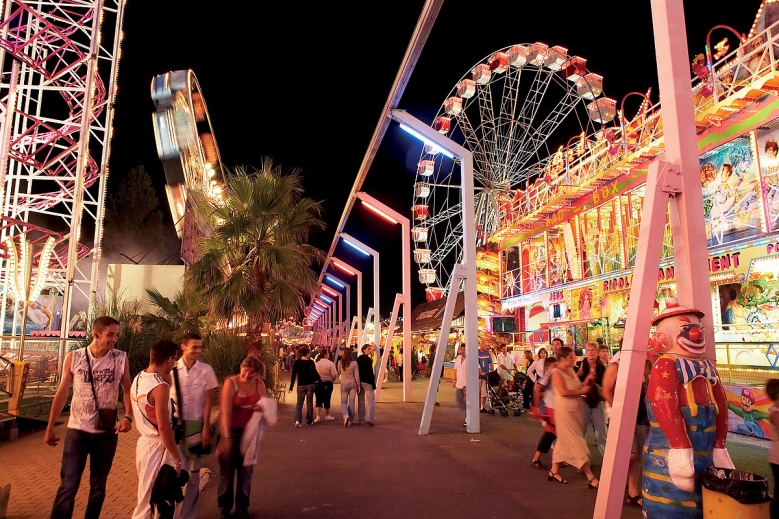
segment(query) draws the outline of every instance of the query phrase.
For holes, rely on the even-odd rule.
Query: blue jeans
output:
[[[355,403],[355,398],[357,394],[357,387],[356,383],[347,384],[341,383],[341,403],[343,416],[348,418],[351,423],[354,419]]]
[[[301,385],[298,384],[297,389],[297,402],[295,412],[295,418],[296,422],[302,423],[302,410],[304,398],[306,402],[306,423],[309,424],[313,423],[313,407],[314,409],[313,401],[315,384]]]
[[[600,452],[602,455],[605,451],[606,437],[606,431],[604,410],[603,403],[599,402],[596,408],[591,408],[585,403],[583,404],[584,412],[584,429],[583,434],[586,439],[588,429],[592,421],[595,430],[597,445]]]
[[[60,475],[61,483],[55,498],[51,515],[51,519],[70,519],[73,514],[75,499],[86,464],[87,455],[90,459],[90,490],[84,519],[99,519],[102,507],[106,494],[106,484],[116,450],[118,435],[113,431],[98,433],[90,433],[74,429],[68,429],[66,434]]]
[[[253,469],[254,465],[243,466],[244,459],[240,452],[240,446],[243,429],[230,429],[230,439],[221,438],[220,443],[220,448],[218,452],[219,474],[217,489],[218,494],[217,501],[219,511],[229,515],[235,501],[236,511],[240,513],[248,514]],[[229,442],[229,446],[222,446],[221,442]],[[233,485],[237,474],[237,485]]]
[[[358,393],[358,415],[359,423],[363,424],[366,422],[373,422],[373,419],[375,407],[375,400],[374,389],[371,384],[361,383],[362,392]],[[366,409],[366,398],[367,400],[367,412]]]

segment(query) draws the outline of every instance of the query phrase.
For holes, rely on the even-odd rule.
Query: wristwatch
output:
[[[132,424],[133,420],[132,416],[128,415],[124,415],[123,418],[124,419],[126,419],[129,420]]]

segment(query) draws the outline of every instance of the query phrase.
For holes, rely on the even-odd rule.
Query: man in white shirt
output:
[[[180,341],[182,355],[173,368],[176,379],[171,390],[171,397],[175,404],[175,415],[184,420],[185,438],[178,446],[179,453],[182,459],[182,469],[190,472],[189,480],[184,491],[184,500],[177,508],[176,516],[185,519],[197,518],[199,514],[199,495],[201,456],[210,452],[210,432],[211,396],[214,389],[219,387],[218,380],[211,366],[198,360],[203,348],[203,341],[201,336],[195,333],[187,333]],[[178,390],[183,394],[183,399],[179,399]]]
[[[464,414],[466,411],[466,402],[465,398],[466,386],[466,366],[465,362],[466,354],[466,348],[464,344],[460,344],[458,350],[458,355],[455,359],[454,364],[454,372],[452,384],[455,389],[456,400],[459,408]],[[467,421],[462,425],[467,426]]]
[[[499,374],[502,380],[510,381],[513,378],[510,372],[513,368],[516,371],[517,367],[511,356],[507,351],[507,345],[500,345],[497,357],[498,374]]]

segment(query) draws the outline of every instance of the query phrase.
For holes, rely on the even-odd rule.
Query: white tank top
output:
[[[91,433],[104,432],[95,430],[95,423],[97,416],[97,408],[116,408],[117,406],[122,374],[124,373],[126,360],[126,352],[114,349],[110,350],[104,357],[97,359],[92,355],[91,350],[87,347],[72,351],[71,372],[73,376],[73,394],[68,424],[68,428],[75,429]],[[96,407],[89,376],[89,371],[86,355],[88,355],[95,391],[99,404]]]
[[[163,380],[159,374],[141,371],[132,382],[131,387],[131,398],[134,415],[134,422],[140,434],[146,437],[159,437],[159,434],[155,406],[150,405],[148,401],[147,396],[153,389],[162,384],[170,385]],[[169,411],[173,408],[170,401],[168,405]]]

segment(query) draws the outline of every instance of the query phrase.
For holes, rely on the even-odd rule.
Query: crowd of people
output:
[[[219,383],[212,367],[199,360],[203,347],[202,337],[194,333],[185,334],[178,343],[162,339],[151,346],[148,366],[131,381],[126,352],[115,349],[121,324],[110,316],[96,318],[92,327],[93,341],[86,347],[71,351],[65,358],[62,380],[53,400],[44,442],[55,447],[60,440],[54,426],[73,389],[60,473],[61,482],[54,499],[51,518],[72,518],[77,491],[89,457],[90,467],[89,490],[85,519],[99,519],[106,494],[106,482],[113,463],[119,434],[130,431],[134,425],[140,435],[136,443],[137,505],[132,513],[133,519],[198,518],[200,494],[200,461],[215,448],[219,464],[217,505],[220,519],[228,517],[234,509],[236,519],[247,518],[253,469],[266,427],[276,424],[276,401],[267,397],[265,383],[266,367],[260,359],[249,355],[242,361],[239,374],[227,378],[221,388],[221,406],[216,419],[212,421],[211,404]],[[125,413],[121,418],[117,415],[121,387]]]

